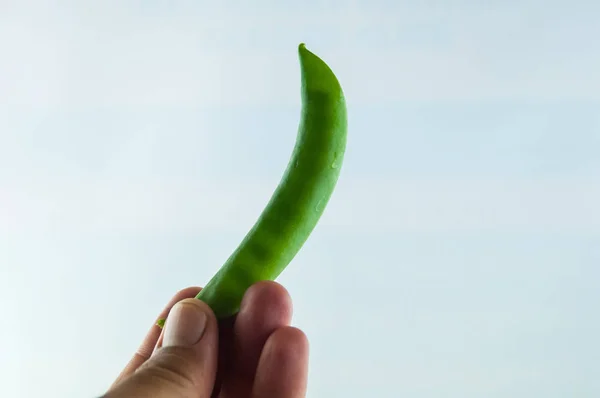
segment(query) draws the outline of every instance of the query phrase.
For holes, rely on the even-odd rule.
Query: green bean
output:
[[[234,314],[238,311],[244,292],[255,282],[276,279],[297,254],[317,224],[335,188],[340,172],[346,147],[347,125],[347,114],[345,97],[337,78],[325,62],[307,49],[303,42],[298,48],[301,73],[301,92],[302,108],[296,143],[287,167],[280,182],[267,205],[254,225],[234,252],[196,297],[208,304],[220,319]]]

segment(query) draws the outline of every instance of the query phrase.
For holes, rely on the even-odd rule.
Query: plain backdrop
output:
[[[4,1],[0,1],[0,273],[0,375],[3,397],[94,397],[104,392],[128,360],[164,304],[178,289],[206,282],[240,242],[268,200],[285,167],[295,139],[300,110],[298,43],[304,42],[333,68],[345,89],[349,109],[348,147],[339,185],[315,233],[279,279],[295,299],[294,325],[306,331],[311,343],[309,397],[514,398],[600,397],[600,318],[597,307],[600,300],[600,45],[599,4],[591,1],[252,1]]]

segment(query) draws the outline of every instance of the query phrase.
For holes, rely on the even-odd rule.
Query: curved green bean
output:
[[[219,318],[230,316],[238,311],[244,293],[254,283],[261,280],[274,280],[292,260],[301,248],[318,222],[336,185],[345,153],[347,130],[347,114],[345,97],[337,78],[325,62],[307,49],[302,42],[298,48],[301,71],[301,88],[302,110],[295,146],[286,170],[279,184],[266,207],[254,225],[234,252],[196,297],[208,304]]]

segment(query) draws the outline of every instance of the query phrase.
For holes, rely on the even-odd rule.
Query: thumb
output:
[[[185,299],[176,304],[170,312],[165,325],[163,337],[163,346],[131,376],[123,381],[106,394],[104,398],[131,398],[135,397],[178,398],[209,398],[213,389],[217,365],[218,335],[216,318],[210,308],[203,302],[197,299]]]

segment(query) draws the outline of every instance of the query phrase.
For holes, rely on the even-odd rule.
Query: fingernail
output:
[[[163,346],[191,346],[195,344],[201,339],[207,324],[207,315],[200,306],[187,302],[189,303],[177,303],[171,310],[167,319],[163,339]]]

